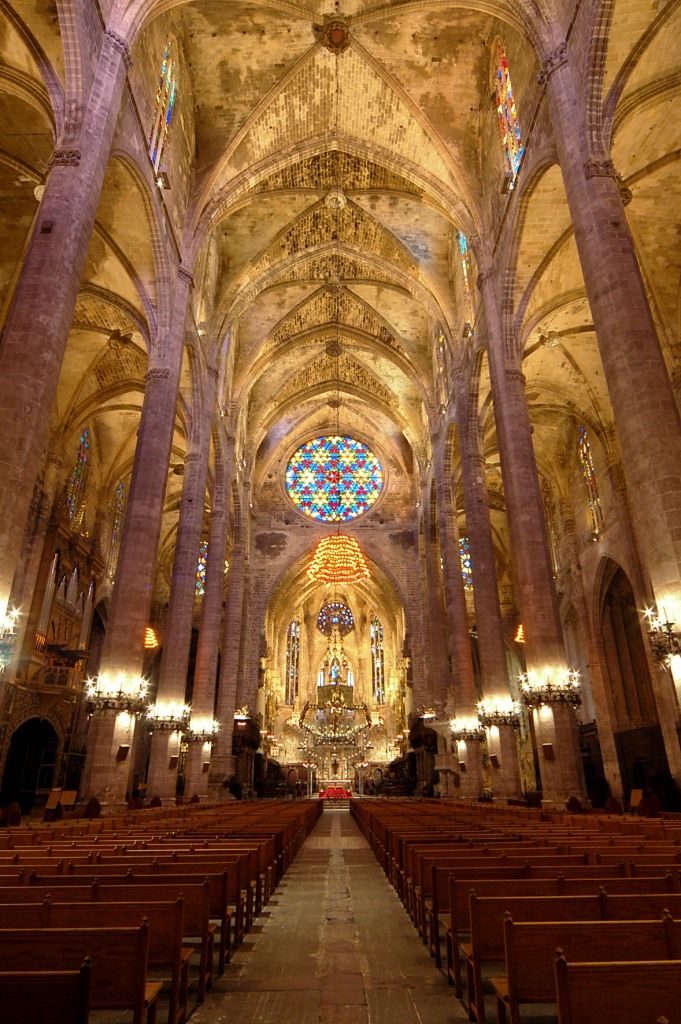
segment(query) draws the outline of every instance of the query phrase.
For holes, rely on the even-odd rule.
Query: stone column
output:
[[[510,534],[515,594],[521,612],[525,636],[525,650],[528,673],[535,687],[545,686],[547,679],[555,684],[568,671],[558,612],[541,492],[534,452],[524,378],[518,359],[506,353],[493,273],[488,269],[482,272],[479,279],[489,334],[488,357],[495,417]],[[572,708],[562,702],[534,707],[533,714],[544,800],[561,804],[571,795],[584,796],[584,785],[579,753],[577,721]]]
[[[144,655],[144,636],[149,616],[172,439],[175,424],[186,315],[192,278],[181,266],[178,271],[168,342],[154,359],[145,379],[145,391],[116,575],[99,676],[99,689],[133,691],[138,690]],[[97,796],[103,803],[120,804],[126,792],[131,757],[120,760],[125,746],[131,749],[134,737],[135,718],[125,712],[106,711],[91,718],[87,746],[88,750],[82,786],[83,794]]]
[[[233,439],[229,440],[221,454],[223,479],[215,498],[211,516],[205,591],[203,598],[192,700],[192,729],[202,730],[202,724],[214,719],[216,677],[220,639],[225,581],[225,558],[229,527],[229,500],[233,467]],[[196,740],[189,743],[186,770],[186,795],[196,794],[203,798],[208,795],[209,775],[202,767],[211,760],[211,744]],[[221,731],[226,726],[221,720],[220,725]]]
[[[425,596],[428,614],[430,652],[428,660],[431,674],[431,689],[438,717],[445,716],[451,688],[447,638],[447,624],[441,580],[442,576],[438,562],[440,555],[438,549],[433,518],[437,510],[431,508],[431,502],[434,498],[429,485],[423,492],[422,501],[422,508],[424,512],[424,551],[426,592]]]
[[[169,603],[155,708],[162,720],[164,715],[177,717],[185,705],[188,668],[196,590],[196,573],[204,516],[204,503],[210,448],[210,436],[214,407],[215,375],[210,375],[210,386],[200,399],[202,406],[193,410],[198,423],[192,450],[185,456],[184,476],[177,531]],[[159,796],[165,800],[175,800],[181,736],[180,730],[155,729],[152,739],[147,791],[151,796]]]
[[[0,437],[12,439],[12,444],[0,445],[0,505],[6,512],[0,519],[0,618],[4,615],[21,549],[28,513],[48,436],[58,382],[107,165],[130,57],[125,42],[113,33],[105,31],[79,140],[70,148],[56,148],[52,156],[46,186],[2,332],[0,346]],[[17,430],[17,424],[28,424],[28,430]]]
[[[232,742],[234,723],[234,714],[237,707],[237,691],[241,650],[241,633],[246,575],[246,563],[243,539],[243,529],[240,524],[238,540],[231,553],[228,581],[228,590],[224,621],[217,712],[220,728],[213,749],[211,763],[210,784],[215,797],[222,795],[221,784],[234,771],[234,759],[232,755]]]
[[[451,499],[451,485],[445,480],[443,452],[438,451],[434,468],[439,533],[449,637],[449,649],[451,661],[451,676],[456,720],[459,726],[466,725],[470,728],[477,723],[477,696],[463,580],[461,571],[459,538],[455,507]],[[476,799],[482,792],[481,741],[473,739],[455,739],[451,741],[455,764],[460,768],[459,796]]]
[[[539,81],[545,83],[550,115],[577,246],[622,453],[637,545],[659,606],[673,610],[677,622],[681,620],[681,531],[678,526],[681,513],[681,415],[664,361],[623,206],[623,199],[615,168],[606,153],[584,157],[589,150],[585,129],[585,113],[567,43],[563,43],[547,56]],[[681,765],[678,739],[673,739],[673,770],[678,778]],[[665,685],[672,690],[668,674]]]
[[[497,583],[497,572],[486,482],[485,458],[481,448],[477,410],[469,408],[465,393],[460,393],[457,407],[461,412],[459,424],[464,503],[474,585],[473,594],[481,669],[488,749],[491,760],[491,775],[494,795],[501,797],[517,797],[521,790],[517,745],[517,729],[512,722],[512,703],[509,685],[501,611]]]

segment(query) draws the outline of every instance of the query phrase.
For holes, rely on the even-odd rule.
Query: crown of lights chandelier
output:
[[[371,577],[363,554],[356,539],[341,533],[322,538],[316,546],[307,574],[310,580],[317,583],[338,584],[353,584]]]

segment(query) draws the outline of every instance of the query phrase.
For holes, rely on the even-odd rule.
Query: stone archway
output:
[[[28,813],[34,804],[52,788],[59,749],[59,738],[54,727],[47,719],[34,717],[26,721],[16,729],[12,736],[5,766],[0,793],[0,804],[5,805],[15,801],[19,803],[23,813]]]
[[[600,631],[604,676],[609,688],[613,730],[626,799],[633,789],[650,789],[656,793],[663,806],[673,806],[676,801],[660,725],[636,600],[630,580],[622,568],[612,562],[611,572],[604,577],[601,606]]]

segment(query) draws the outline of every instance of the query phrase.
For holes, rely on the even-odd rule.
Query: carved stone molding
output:
[[[590,159],[584,165],[584,172],[587,180],[596,177],[615,177],[614,162],[610,159]]]
[[[153,380],[167,379],[169,376],[169,368],[165,367],[156,367],[158,368],[153,368],[147,371],[145,375],[145,382]]]
[[[561,44],[548,54],[542,64],[542,68],[537,78],[538,84],[545,85],[553,73],[568,62],[568,51],[567,42],[563,41]]]
[[[219,373],[218,368],[213,365],[208,365],[206,369],[207,369],[207,373],[209,377],[216,381],[217,381]]]
[[[55,166],[79,166],[81,158],[81,151],[76,148],[56,148],[53,152],[48,163],[48,172]]]
[[[526,383],[526,378],[522,370],[514,368],[505,368],[504,375],[508,380],[520,382],[524,387]]]
[[[191,452],[186,454],[184,461],[185,465],[190,464],[197,463],[201,457],[199,452]]]
[[[130,68],[132,61],[127,42],[119,35],[109,28],[105,33],[105,37],[109,42],[113,49],[121,55],[125,64],[127,70]]]
[[[494,279],[494,271],[492,268],[488,268],[481,271],[478,275],[476,282],[478,290],[482,291],[485,285],[486,284]]]
[[[178,267],[178,275],[183,281],[187,282],[190,287],[194,287],[194,278],[192,273],[186,268],[181,264]]]

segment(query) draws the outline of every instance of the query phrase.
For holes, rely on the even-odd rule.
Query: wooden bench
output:
[[[558,1006],[558,1024],[602,1024],[606,1021],[620,1020],[629,1024],[667,1024],[678,1019],[679,1008],[681,1004],[681,961],[632,961],[599,963],[589,962],[568,963],[562,954],[556,958],[555,970],[556,999]]]
[[[498,963],[504,961],[504,926],[505,914],[510,913],[515,921],[600,921],[602,916],[602,910],[598,895],[569,897],[479,897],[473,891],[469,898],[470,926],[470,942],[462,944],[461,949],[465,959],[467,983],[467,1000],[470,1019],[485,1024],[485,1008],[482,969],[484,964]]]
[[[188,1018],[188,994],[189,966],[194,950],[183,945],[184,927],[184,899],[180,896],[173,901],[164,902],[137,899],[133,902],[92,902],[46,904],[46,926],[52,928],[112,928],[129,927],[144,919],[149,922],[148,967],[170,975],[168,1024],[182,1024]],[[3,916],[0,907],[0,921]]]
[[[15,1024],[88,1024],[89,1018],[91,974],[91,962],[86,959],[78,971],[33,971],[9,973],[0,972],[0,1003],[4,1020]]]
[[[38,968],[49,971],[79,970],[85,956],[92,961],[90,1004],[92,1009],[130,1010],[133,1015],[133,1024],[155,1024],[158,995],[162,987],[161,983],[147,981],[147,959],[150,927],[144,922],[139,928],[117,928],[56,929],[52,928],[0,930],[0,962],[7,972],[19,972]]]
[[[527,1003],[555,1004],[554,962],[556,950],[561,949],[568,960],[582,962],[587,951],[591,962],[679,960],[679,927],[668,914],[658,921],[619,921],[516,923],[508,913],[504,921],[504,935],[506,970],[505,976],[490,979],[496,1002],[498,1024],[505,1024],[508,1014],[512,1024],[520,1024],[520,1005]]]

